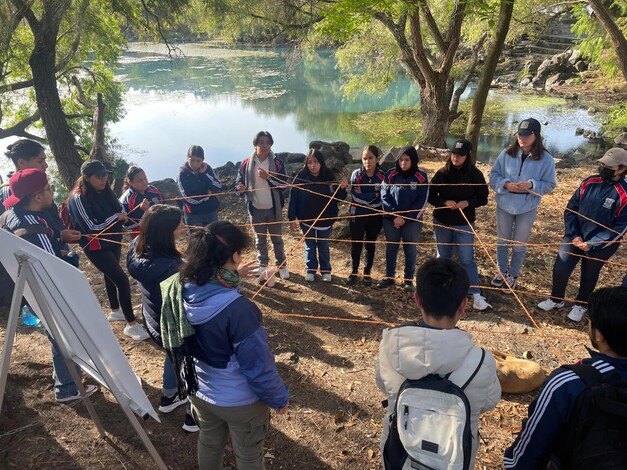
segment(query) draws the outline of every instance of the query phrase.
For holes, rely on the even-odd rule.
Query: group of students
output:
[[[240,165],[235,190],[244,197],[255,232],[258,263],[242,263],[241,255],[248,243],[247,235],[231,223],[217,220],[217,193],[222,187],[198,146],[191,146],[178,179],[184,210],[162,204],[163,198],[139,167],[128,168],[126,192],[118,200],[108,184],[109,171],[100,161],[86,161],[66,205],[72,227],[65,226],[55,206],[46,176],[45,149],[33,141],[20,140],[7,150],[18,169],[1,193],[4,207],[10,210],[2,227],[14,232],[26,228],[25,238],[58,257],[67,256],[67,243],[79,242],[87,258],[103,273],[111,310],[108,319],[127,321],[124,334],[139,341],[149,337],[168,351],[164,363],[160,411],[169,412],[190,401],[183,428],[189,431],[200,430],[198,451],[201,468],[220,468],[227,437],[230,433],[239,467],[263,468],[263,440],[268,430],[269,407],[284,413],[290,394],[277,372],[257,306],[239,293],[239,280],[269,266],[267,235],[272,239],[278,275],[289,278],[281,232],[282,212],[288,180],[283,162],[272,153],[272,136],[263,130],[253,138],[254,153]],[[438,261],[433,269],[454,272],[463,293],[454,308],[439,307],[448,297],[443,294],[427,302],[428,291],[438,292],[433,275],[420,271],[416,277],[416,298],[424,318],[415,331],[434,336],[440,330],[453,331],[471,292],[475,308],[488,308],[478,289],[479,283],[473,249],[475,209],[487,203],[488,189],[481,172],[471,163],[471,143],[461,139],[454,144],[448,162],[434,175],[430,192],[427,174],[418,168],[418,155],[413,145],[401,149],[394,168],[384,174],[377,162],[380,152],[374,145],[364,148],[361,167],[350,176],[352,240],[350,285],[357,282],[364,238],[366,242],[366,263],[362,279],[368,286],[375,256],[374,242],[382,227],[388,242],[386,246],[386,277],[377,283],[382,289],[394,284],[397,254],[401,240],[405,251],[404,287],[414,292],[416,246],[427,201],[433,204]],[[582,285],[577,306],[585,306],[603,264],[616,250],[627,223],[627,151],[614,148],[601,159],[599,174],[586,179],[570,201],[566,212],[567,234],[554,267],[554,287],[550,301],[539,304],[545,310],[560,307],[567,279],[578,260],[582,259]],[[553,159],[542,146],[539,122],[528,118],[519,125],[516,142],[500,154],[490,173],[490,183],[497,194],[498,272],[491,284],[514,287],[525,257],[525,247],[541,196],[556,187]],[[319,270],[324,281],[331,281],[329,243],[332,225],[338,215],[338,201],[346,197],[349,180],[338,181],[319,150],[311,149],[291,186],[288,214],[291,229],[296,229],[298,220],[305,239],[306,279],[312,281]],[[122,232],[130,231],[133,239],[127,255],[127,270],[138,282],[142,295],[143,316],[147,331],[138,323],[131,305],[129,279],[120,265]],[[57,401],[68,401],[80,397],[69,373],[62,373],[63,360],[54,361]],[[401,371],[387,371],[381,356],[377,379],[391,399]],[[486,403],[477,408],[472,420],[498,402],[492,359],[485,362],[493,391],[481,398]],[[453,348],[433,366],[412,364],[408,370],[443,372]],[[193,230],[185,252],[175,246],[184,228],[180,218]],[[466,356],[461,346],[452,364],[459,367]],[[455,251],[462,267],[447,261]],[[401,343],[386,340],[386,333],[381,345]]]

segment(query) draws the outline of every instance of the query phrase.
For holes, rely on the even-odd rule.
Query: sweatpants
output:
[[[589,296],[594,290],[598,281],[600,272],[606,261],[616,252],[620,245],[619,243],[614,243],[606,247],[601,247],[590,250],[586,252],[572,245],[570,238],[566,237],[562,240],[556,260],[553,269],[553,281],[551,297],[553,301],[560,302],[565,297],[565,293],[568,281],[577,264],[581,261],[581,276],[579,290],[575,302],[582,305],[588,301]]]
[[[121,250],[121,246],[118,245],[100,250],[84,250],[86,256],[97,269],[104,275],[105,287],[111,310],[121,309],[127,322],[135,322],[136,318],[133,311],[131,296],[130,283],[126,274],[120,266]]]
[[[358,273],[363,246],[364,234],[366,241],[366,263],[364,271],[364,275],[370,275],[374,260],[376,246],[375,242],[383,226],[383,215],[373,215],[368,217],[357,217],[350,220],[349,227],[352,241],[351,246],[352,272],[354,274]]]

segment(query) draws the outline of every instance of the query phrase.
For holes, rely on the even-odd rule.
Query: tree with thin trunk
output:
[[[485,106],[492,80],[494,76],[504,45],[510,26],[511,19],[513,14],[515,0],[501,0],[496,32],[486,55],[486,59],[481,71],[478,85],[473,98],[472,106],[468,118],[466,130],[466,138],[470,140],[475,150],[472,155],[476,159],[479,138]]]
[[[615,50],[618,60],[618,67],[627,81],[627,41],[623,33],[602,0],[588,0],[588,3],[594,12],[596,17],[606,32]],[[623,2],[623,10],[627,9],[627,8]]]

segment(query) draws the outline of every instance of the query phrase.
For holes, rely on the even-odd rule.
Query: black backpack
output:
[[[616,371],[603,374],[590,364],[562,366],[577,374],[587,387],[578,398],[571,413],[567,433],[561,443],[560,450],[551,459],[552,468],[574,470],[627,469],[627,380]]]
[[[471,408],[464,391],[479,371],[485,358],[485,350],[481,349],[481,355],[478,364],[471,374],[460,377],[463,371],[457,371],[444,377],[432,374],[416,380],[407,379],[400,387],[394,409],[389,418],[389,434],[383,449],[384,469],[389,470],[399,470],[407,468],[422,470],[429,470],[446,468],[453,470],[469,470],[472,451],[472,435],[470,422]]]

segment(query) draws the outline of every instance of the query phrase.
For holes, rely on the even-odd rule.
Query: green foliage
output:
[[[573,6],[573,16],[578,19],[571,29],[574,34],[585,37],[580,43],[580,49],[583,55],[590,61],[598,65],[603,73],[609,77],[615,77],[620,73],[618,62],[617,52],[612,46],[606,32],[597,19],[590,15],[583,4]],[[617,19],[616,23],[624,35],[627,35],[627,2],[623,0],[616,0],[610,4],[609,9]]]
[[[611,107],[609,112],[607,116],[607,122],[603,126],[603,131],[615,132],[615,136],[627,130],[627,104],[623,104],[625,103]]]

